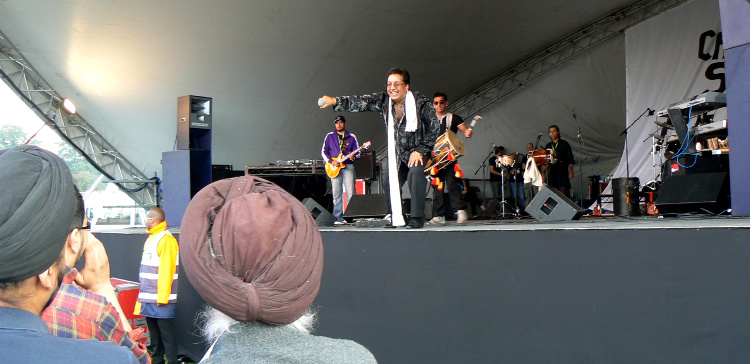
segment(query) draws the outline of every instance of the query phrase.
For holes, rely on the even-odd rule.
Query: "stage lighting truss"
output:
[[[644,0],[609,15],[549,46],[515,65],[471,92],[450,104],[449,111],[461,115],[466,120],[485,108],[559,65],[609,39],[622,34],[626,30],[648,19],[688,1],[686,0]]]
[[[141,207],[148,208],[157,206],[159,181],[156,177],[150,178],[140,171],[122,155],[78,113],[63,112],[62,104],[65,99],[52,88],[24,57],[6,36],[0,30],[0,76],[41,120],[82,155],[106,178],[112,181]]]

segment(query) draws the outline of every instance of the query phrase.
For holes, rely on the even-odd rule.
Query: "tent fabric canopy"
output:
[[[280,3],[276,1],[246,2],[219,1],[209,4],[195,1],[65,2],[32,0],[0,2],[0,28],[40,73],[62,94],[73,99],[82,115],[146,175],[161,174],[161,152],[175,149],[177,97],[190,94],[214,98],[213,163],[248,166],[290,159],[318,159],[321,138],[331,127],[331,112],[317,109],[316,98],[324,94],[353,94],[378,91],[384,87],[385,71],[396,65],[410,70],[413,89],[429,94],[441,90],[455,100],[526,57],[573,32],[637,1],[625,0],[604,2],[575,0],[559,4],[542,1],[485,1],[464,3],[447,1],[383,2],[366,4],[338,1]],[[348,127],[360,137],[373,140],[375,147],[384,145],[385,133],[377,117],[367,114],[348,115]],[[485,118],[470,144],[484,145],[505,136],[491,134],[505,129],[504,120]],[[577,104],[567,100],[561,103],[591,122],[602,115],[587,115],[591,103]],[[484,148],[476,147],[464,158],[467,170],[482,163]],[[504,111],[518,115],[541,106],[539,99]],[[514,118],[515,134],[526,128],[528,119]],[[569,139],[573,136],[571,128],[563,128]],[[548,96],[562,99],[565,94]]]

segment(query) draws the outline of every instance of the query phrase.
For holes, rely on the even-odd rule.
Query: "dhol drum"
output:
[[[449,162],[454,161],[465,153],[464,145],[458,136],[453,131],[448,131],[439,137],[438,137],[435,145],[432,151],[432,156],[425,166],[425,175],[430,175],[430,171],[434,166],[439,170],[444,168]]]
[[[556,162],[556,159],[552,150],[544,149],[541,149],[532,151],[530,157],[532,157],[537,165],[541,165],[552,164]]]
[[[511,166],[515,163],[516,157],[515,153],[510,155],[502,155],[499,159],[501,165],[504,166]]]

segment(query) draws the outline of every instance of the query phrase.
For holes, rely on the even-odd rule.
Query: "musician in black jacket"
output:
[[[566,196],[570,198],[570,193],[571,185],[570,180],[574,178],[574,165],[575,163],[572,149],[567,141],[561,139],[559,128],[555,125],[551,125],[548,130],[551,141],[545,147],[545,149],[551,150],[556,159],[555,163],[548,166],[544,165],[542,168],[542,175],[545,183],[549,186],[557,189]]]

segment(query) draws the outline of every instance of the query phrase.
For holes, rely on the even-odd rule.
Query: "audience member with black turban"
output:
[[[72,175],[64,161],[52,153],[34,146],[20,146],[0,151],[0,282],[17,282],[41,273],[50,267],[60,256],[68,235],[75,225],[73,212],[76,198]]]
[[[218,181],[201,190],[191,201],[182,221],[180,237],[180,253],[183,266],[190,281],[197,291],[211,306],[238,321],[257,321],[270,324],[289,324],[301,317],[312,303],[319,290],[323,264],[323,247],[318,227],[307,209],[294,197],[273,183],[253,176],[247,176]]]

